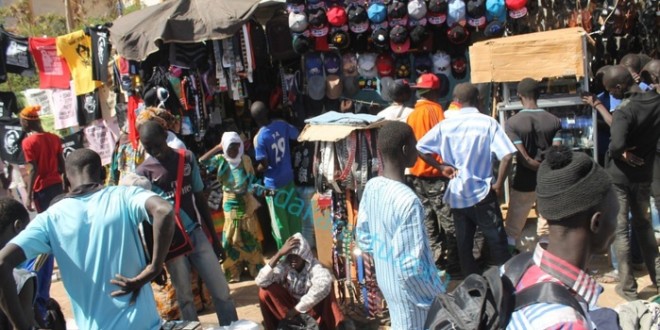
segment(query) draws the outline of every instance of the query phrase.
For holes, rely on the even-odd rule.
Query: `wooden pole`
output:
[[[64,0],[65,12],[66,25],[67,33],[70,33],[73,27],[73,16],[71,12],[71,0]]]

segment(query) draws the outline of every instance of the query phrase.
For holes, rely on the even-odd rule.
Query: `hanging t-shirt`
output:
[[[74,151],[83,148],[83,138],[82,131],[77,132],[65,137],[61,139],[62,141],[62,148],[63,158],[66,159],[69,154]]]
[[[101,119],[102,117],[101,105],[98,90],[96,90],[89,93],[82,95],[77,95],[77,116],[79,125],[83,126],[87,125],[97,119]]]
[[[12,113],[14,114],[18,114],[18,108],[16,95],[12,92],[0,92],[0,118],[10,118]]]
[[[4,35],[0,33],[0,83],[3,83],[7,81],[6,60],[6,54],[3,47],[4,43],[5,37]]]
[[[295,184],[301,186],[313,186],[315,181],[314,182],[313,171],[314,143],[310,142],[304,142],[292,149],[292,161]]]
[[[104,166],[110,164],[116,141],[116,137],[107,126],[104,120],[96,120],[88,125],[84,130],[85,138],[88,143],[88,148],[98,153]]]
[[[92,50],[92,79],[103,82],[107,82],[109,79],[108,65],[110,57],[111,46],[109,40],[109,33],[106,27],[101,28],[89,28]]]
[[[74,83],[75,91],[76,95],[80,95],[90,93],[97,87],[97,83],[93,80],[92,69],[92,61],[91,38],[81,30],[69,34],[57,37],[56,41],[57,51],[57,55],[63,57],[66,61],[69,67]]]
[[[52,108],[53,110],[51,95],[53,90],[47,89],[28,89],[22,92],[25,97],[27,105],[40,106],[41,108],[39,112],[40,115],[48,115],[52,114]]]
[[[0,120],[0,141],[3,145],[0,149],[0,157],[3,160],[13,164],[25,164],[24,155],[21,147],[21,143],[24,137],[24,133],[20,124],[20,120],[16,118],[14,119]]]
[[[33,56],[39,70],[40,84],[40,88],[44,89],[49,88],[53,88],[68,89],[70,85],[71,75],[68,67],[66,63],[57,53],[56,38],[29,38],[29,49]]]
[[[32,58],[29,52],[28,42],[28,38],[12,34],[6,31],[0,26],[0,33],[4,34],[3,43],[3,48],[6,58],[5,57],[6,72],[18,74],[25,76],[33,76],[35,73],[35,66]]]
[[[71,127],[78,126],[77,100],[72,90],[68,89],[58,89],[53,91],[51,95],[53,108],[54,122],[54,129],[63,129]]]

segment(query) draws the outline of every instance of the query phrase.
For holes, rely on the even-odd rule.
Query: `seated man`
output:
[[[14,199],[5,197],[0,199],[0,248],[3,248],[7,243],[26,227],[30,220],[28,212],[22,204]],[[36,274],[16,267],[13,271],[14,279],[16,282],[16,288],[23,313],[28,320],[34,320],[34,313],[33,306],[36,296]],[[12,326],[7,317],[0,310],[0,329],[11,329]],[[37,322],[33,322],[35,326]]]
[[[333,290],[333,279],[331,274],[313,255],[308,243],[300,233],[296,233],[286,241],[282,247],[265,267],[261,269],[255,280],[256,284],[261,288],[259,292],[259,301],[266,329],[276,329],[279,322],[286,318],[290,319],[301,313],[306,313],[315,318],[319,324],[321,329],[336,329],[344,322],[344,317],[337,303]],[[283,262],[278,262],[283,258]]]

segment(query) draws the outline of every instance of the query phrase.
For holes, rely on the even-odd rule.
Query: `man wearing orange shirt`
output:
[[[458,263],[457,246],[453,221],[449,206],[442,202],[448,179],[436,169],[428,164],[418,157],[414,166],[409,169],[408,183],[411,185],[422,202],[425,212],[425,225],[436,266],[452,274],[460,274],[460,267]],[[418,98],[413,111],[407,118],[407,122],[413,129],[416,139],[420,139],[433,127],[445,118],[442,106],[434,101],[439,99],[441,86],[439,78],[434,73],[426,73],[419,77],[415,86],[410,86],[416,89]]]

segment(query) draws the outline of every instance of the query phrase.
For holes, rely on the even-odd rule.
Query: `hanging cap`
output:
[[[506,5],[509,11],[509,16],[512,18],[516,19],[524,17],[527,13],[527,0],[506,0]]]
[[[451,27],[452,26],[461,22],[465,20],[465,4],[463,0],[449,0],[448,4],[448,8],[447,25]]]
[[[371,39],[373,43],[378,49],[383,50],[388,50],[390,46],[389,39],[389,34],[386,28],[380,27],[373,31],[371,38]]]
[[[308,26],[307,16],[302,12],[294,12],[292,11],[289,15],[289,20],[288,18],[289,26],[290,30],[293,32],[302,32],[306,30]]]
[[[328,22],[331,26],[340,27],[346,25],[348,21],[346,10],[341,6],[333,6],[327,10],[327,16]]]
[[[408,3],[407,7],[408,11],[408,15],[412,18],[416,20],[419,20],[425,17],[427,13],[427,7],[426,3],[422,0],[412,0]]]
[[[394,62],[392,56],[387,53],[383,53],[378,56],[376,61],[376,65],[379,76],[384,77],[389,77],[393,75],[393,68]]]
[[[467,15],[468,17],[467,22],[470,26],[474,27],[478,27],[480,28],[486,26],[487,22],[485,14],[486,12],[485,4],[485,0],[469,0],[467,3]]]
[[[378,3],[372,3],[369,7],[367,11],[369,20],[374,23],[381,23],[387,20],[387,9],[384,4]]]
[[[350,44],[350,38],[347,32],[344,31],[340,29],[338,29],[333,32],[331,36],[331,44],[336,48],[342,50],[347,48]]]
[[[488,21],[498,20],[502,23],[506,22],[507,18],[506,17],[507,13],[506,11],[505,0],[486,0],[486,16]]]
[[[362,33],[366,32],[369,28],[369,17],[365,8],[361,6],[355,4],[351,4],[348,8],[348,19],[349,29],[354,33]]]
[[[390,43],[393,53],[403,53],[407,52],[410,48],[410,39],[407,31],[405,27],[398,25],[393,27],[390,33]]]

